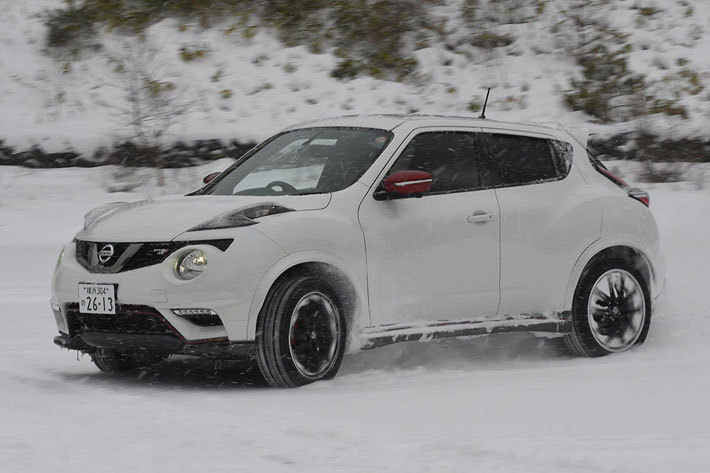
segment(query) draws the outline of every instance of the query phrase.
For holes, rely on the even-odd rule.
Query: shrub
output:
[[[322,51],[324,41],[336,47],[336,55],[343,59],[332,72],[333,77],[348,79],[364,73],[379,77],[390,75],[403,77],[411,73],[416,64],[413,59],[404,55],[402,50],[405,37],[421,29],[428,22],[421,3],[413,0],[273,0],[265,2],[262,12],[265,21],[279,30],[282,41],[289,46],[305,44],[313,51]]]
[[[695,72],[687,68],[685,68],[678,72],[678,75],[688,83],[688,87],[683,90],[692,95],[696,95],[700,93],[704,90],[704,86],[701,82],[699,75]]]
[[[47,45],[51,47],[60,47],[78,43],[95,35],[95,26],[100,23],[112,29],[120,29],[135,33],[141,31],[152,24],[168,17],[196,20],[203,26],[208,26],[211,18],[221,18],[227,13],[235,14],[240,12],[245,5],[253,2],[248,0],[83,0],[68,0],[67,7],[50,11],[45,21],[47,28]],[[180,28],[186,29],[184,22]]]
[[[463,18],[466,22],[471,23],[476,19],[476,11],[479,5],[479,0],[464,0],[461,9],[461,14]]]
[[[470,112],[475,113],[477,113],[482,110],[483,104],[480,98],[481,97],[475,96],[477,97],[472,98],[470,102],[468,103],[467,108]]]
[[[683,118],[688,118],[688,114],[686,109],[681,105],[677,105],[675,101],[671,100],[663,99],[654,99],[650,107],[649,112],[652,113],[661,113],[665,114],[669,116],[680,116]]]
[[[152,96],[156,97],[162,94],[175,90],[176,87],[174,83],[169,81],[161,81],[145,78],[143,80],[143,85],[147,92]]]
[[[643,7],[639,9],[639,14],[642,16],[646,17],[650,17],[655,15],[661,12],[661,10],[651,6],[652,7]]]
[[[362,72],[379,76],[390,75],[401,77],[407,76],[416,66],[416,61],[402,53],[405,38],[428,28],[428,18],[421,2],[413,0],[106,0],[70,0],[66,8],[51,11],[47,17],[47,44],[52,47],[75,45],[82,47],[80,40],[94,36],[97,24],[131,33],[140,32],[152,24],[168,17],[178,18],[182,29],[186,29],[186,22],[195,21],[206,28],[213,19],[222,19],[230,15],[240,18],[238,24],[245,38],[252,38],[257,30],[248,24],[248,18],[253,13],[259,15],[265,24],[277,28],[284,43],[289,46],[306,45],[313,51],[321,51],[325,43],[343,50],[343,56],[363,65]],[[184,61],[192,61],[207,54],[203,49],[192,50],[186,48],[180,52]],[[413,39],[422,47],[426,44],[425,35]],[[231,33],[236,27],[226,29],[225,34]],[[425,4],[436,0],[424,0]]]
[[[192,49],[188,47],[181,47],[179,51],[180,58],[184,61],[188,62],[205,57],[208,52],[206,48],[196,48]]]
[[[597,44],[587,51],[578,55],[577,63],[582,66],[582,80],[571,79],[572,90],[564,95],[564,102],[571,110],[581,110],[602,122],[613,122],[615,117],[623,117],[624,113],[623,107],[630,111],[631,106],[629,98],[642,92],[646,87],[644,76],[638,74],[634,74],[629,70],[626,58],[622,52],[610,50],[605,44]],[[618,110],[616,116],[611,112]]]
[[[92,37],[95,33],[94,25],[97,19],[97,15],[94,9],[87,5],[76,6],[74,3],[70,3],[65,9],[57,9],[49,13],[46,20],[47,31],[46,42],[49,47],[63,47],[73,44],[78,46],[86,39]]]
[[[353,79],[357,77],[362,70],[362,65],[356,61],[348,58],[347,58],[340,61],[336,67],[331,71],[330,75],[337,79]]]
[[[499,34],[489,31],[484,31],[474,36],[471,42],[474,46],[484,49],[491,49],[508,46],[514,42],[514,40],[511,36],[503,34]]]

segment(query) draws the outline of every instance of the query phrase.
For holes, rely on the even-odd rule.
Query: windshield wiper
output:
[[[306,191],[308,192],[303,192],[292,194],[287,194],[290,195],[296,196],[309,195],[320,194],[329,193],[325,191]]]

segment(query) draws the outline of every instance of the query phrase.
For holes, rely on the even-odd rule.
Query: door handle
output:
[[[484,224],[494,220],[497,218],[497,214],[494,213],[490,213],[482,211],[476,211],[471,215],[467,218],[468,222],[478,224]]]

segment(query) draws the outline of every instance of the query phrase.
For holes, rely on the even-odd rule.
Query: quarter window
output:
[[[481,166],[488,171],[483,174],[483,186],[490,187],[532,184],[545,181],[561,179],[567,176],[571,167],[573,150],[571,145],[562,141],[516,135],[500,134],[485,134],[487,152]]]
[[[433,180],[430,194],[466,191],[480,188],[480,182],[478,173],[477,158],[479,154],[479,147],[476,134],[468,132],[424,132],[417,135],[411,140],[390,170],[389,174],[404,170],[416,170],[429,172],[433,176]]]

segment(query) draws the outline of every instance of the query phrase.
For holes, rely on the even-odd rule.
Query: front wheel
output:
[[[294,275],[285,278],[275,284],[268,294],[260,315],[257,327],[257,359],[259,368],[267,382],[272,386],[287,387],[296,387],[316,381],[334,377],[340,365],[345,350],[346,328],[341,304],[337,294],[329,285],[316,276],[306,275]]]
[[[651,305],[649,291],[641,274],[618,259],[595,265],[583,275],[575,292],[573,311],[572,330],[565,338],[565,343],[575,355],[596,357],[627,350],[635,345],[643,343],[648,333],[651,316]]]

